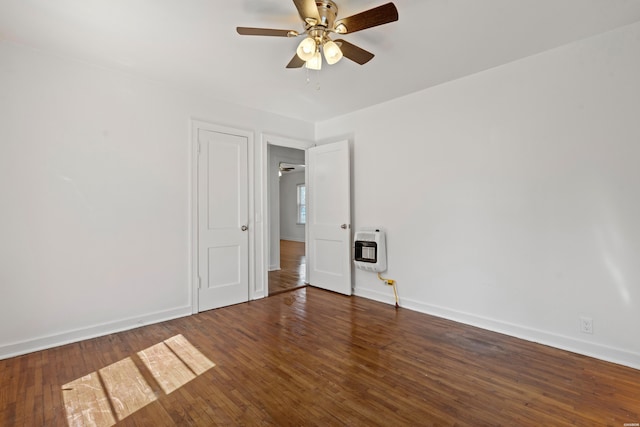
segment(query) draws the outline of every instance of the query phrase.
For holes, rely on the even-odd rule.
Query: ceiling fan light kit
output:
[[[342,59],[343,55],[342,51],[340,49],[336,43],[328,39],[323,45],[323,51],[326,60],[329,65],[333,65]]]
[[[237,32],[241,35],[249,35],[287,37],[305,36],[296,49],[296,54],[288,64],[286,68],[299,68],[304,66],[309,69],[320,70],[322,65],[322,53],[328,65],[333,65],[345,57],[361,65],[365,64],[373,58],[374,54],[344,40],[332,40],[330,36],[333,33],[342,35],[393,22],[398,20],[398,11],[393,3],[388,3],[336,21],[339,7],[331,0],[293,0],[303,23],[304,31],[241,27],[237,27]]]
[[[305,64],[306,68],[313,70],[321,70],[322,64],[322,59],[321,55],[319,51],[315,51],[317,52],[308,60],[307,60]]]
[[[312,37],[307,37],[301,41],[298,47],[296,52],[299,58],[304,61],[308,61],[314,57],[317,49],[316,41]]]

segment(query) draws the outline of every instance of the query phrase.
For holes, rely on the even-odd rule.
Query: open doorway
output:
[[[268,193],[269,215],[269,252],[268,295],[272,295],[306,286],[306,256],[305,252],[306,222],[305,150],[273,145],[268,145],[268,174],[269,180]]]

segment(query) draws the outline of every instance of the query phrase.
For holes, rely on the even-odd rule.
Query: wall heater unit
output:
[[[378,228],[362,229],[355,233],[354,244],[354,261],[357,268],[368,271],[381,273],[386,270],[386,251],[385,232]]]

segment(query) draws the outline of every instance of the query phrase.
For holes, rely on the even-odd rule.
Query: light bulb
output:
[[[317,49],[316,46],[316,42],[312,37],[307,37],[301,41],[296,51],[298,57],[304,61],[309,61],[314,55]]]
[[[312,58],[307,61],[306,62],[306,68],[314,70],[321,70],[322,62],[322,58],[320,53],[318,49],[315,53],[312,57]]]
[[[335,42],[329,40],[323,44],[323,49],[324,55],[327,63],[331,65],[336,63],[343,57],[343,53]]]

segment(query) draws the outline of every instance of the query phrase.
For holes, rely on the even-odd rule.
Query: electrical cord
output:
[[[396,286],[396,282],[395,280],[382,277],[380,273],[378,273],[378,278],[386,284],[384,285],[392,286],[394,293],[396,303],[395,304],[396,309],[399,308],[399,300]]]

